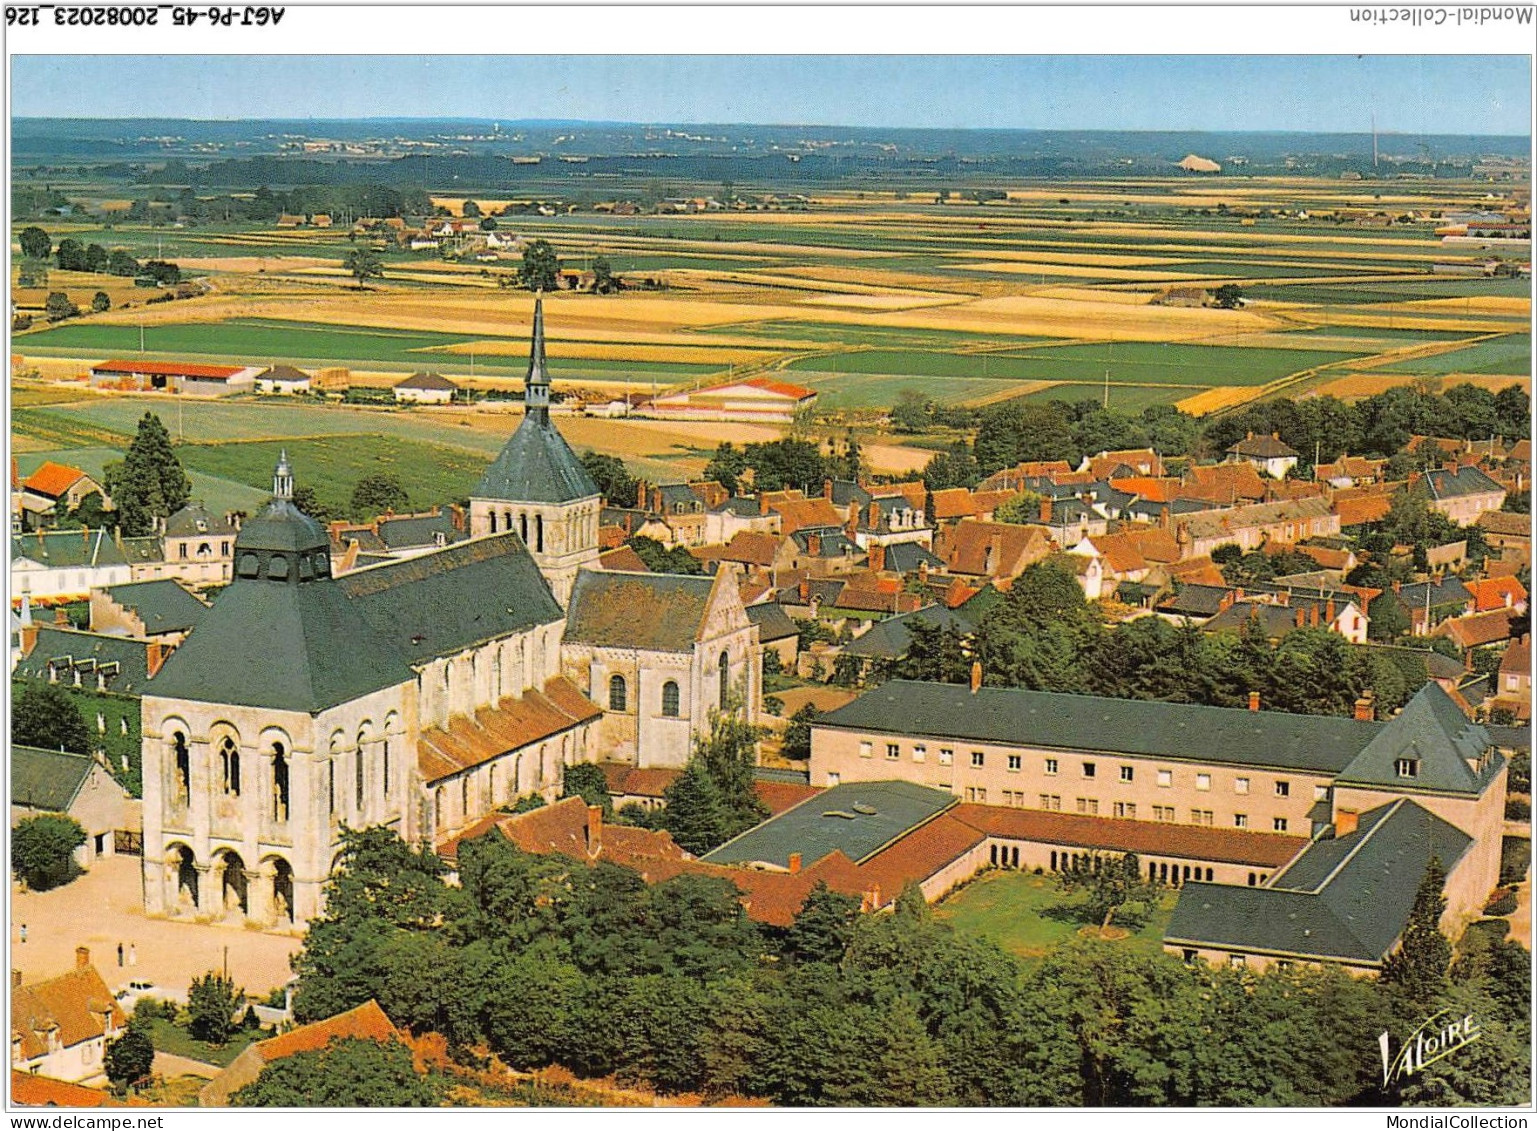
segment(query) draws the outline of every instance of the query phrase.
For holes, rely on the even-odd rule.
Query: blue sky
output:
[[[1530,128],[1530,59],[1519,56],[825,56],[114,56],[106,67],[101,57],[13,55],[12,112],[20,116],[255,118],[443,117],[1052,129],[1366,131],[1373,110],[1384,132],[1527,134]]]

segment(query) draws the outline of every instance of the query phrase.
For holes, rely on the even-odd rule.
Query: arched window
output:
[[[173,736],[176,802],[185,805],[190,797],[190,754],[185,735],[177,731]]]
[[[360,731],[358,737],[356,754],[354,759],[355,813],[361,815],[364,808],[365,762],[365,733]]]
[[[625,679],[621,675],[615,674],[609,679],[609,707],[611,711],[621,712],[627,710],[627,687]]]
[[[236,796],[240,795],[240,772],[239,751],[230,736],[225,736],[220,743],[220,758],[222,785],[224,792]]]
[[[680,700],[678,683],[670,680],[664,683],[662,690],[662,715],[669,717],[678,717],[680,713]]]
[[[724,711],[728,707],[729,689],[729,655],[723,650],[718,660],[719,687],[718,692],[720,709]]]
[[[328,787],[328,815],[334,816],[336,805],[336,783],[335,760],[334,756],[327,761]]]
[[[544,552],[544,526],[542,514],[536,514],[535,520],[537,551]]]
[[[388,798],[390,790],[390,750],[388,734],[382,740],[382,760],[381,764],[382,774],[382,787],[384,796]]]
[[[525,544],[528,545],[528,517],[526,512],[520,515],[520,535]]]
[[[283,821],[287,819],[289,803],[289,768],[285,750],[281,742],[274,742],[273,749],[272,778],[273,787],[272,794],[272,817],[274,821]]]
[[[488,531],[494,535],[497,531],[497,515],[494,510],[489,513],[490,527]]]

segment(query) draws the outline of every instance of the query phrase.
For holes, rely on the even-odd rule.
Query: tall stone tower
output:
[[[470,499],[471,532],[475,536],[517,530],[563,608],[568,604],[578,570],[598,558],[598,530],[601,499],[599,490],[551,420],[541,295],[536,298],[530,359],[525,382],[525,416],[475,490]]]

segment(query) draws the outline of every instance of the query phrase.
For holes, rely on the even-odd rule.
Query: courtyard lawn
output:
[[[228,1066],[248,1045],[269,1038],[272,1033],[254,1029],[242,1029],[233,1034],[224,1046],[215,1046],[193,1038],[186,1030],[163,1018],[156,1018],[149,1023],[152,1044],[156,1050],[223,1067]]]
[[[986,872],[965,887],[942,900],[935,908],[935,917],[950,924],[961,933],[990,939],[1006,951],[1025,958],[1038,958],[1077,935],[1086,925],[1076,916],[1054,916],[1053,909],[1080,903],[1082,896],[1067,896],[1058,890],[1052,876],[1005,870]],[[1176,895],[1169,891],[1157,913],[1139,931],[1114,943],[1148,954],[1162,953],[1162,938],[1171,917]]]

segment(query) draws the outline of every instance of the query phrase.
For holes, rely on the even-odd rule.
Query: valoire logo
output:
[[[1477,1040],[1483,1035],[1476,1018],[1470,1014],[1459,1019],[1443,1020],[1451,1013],[1451,1009],[1443,1009],[1426,1020],[1401,1044],[1396,1055],[1392,1054],[1389,1034],[1385,1030],[1378,1036],[1384,1075],[1384,1086],[1403,1081],[1427,1067]]]

